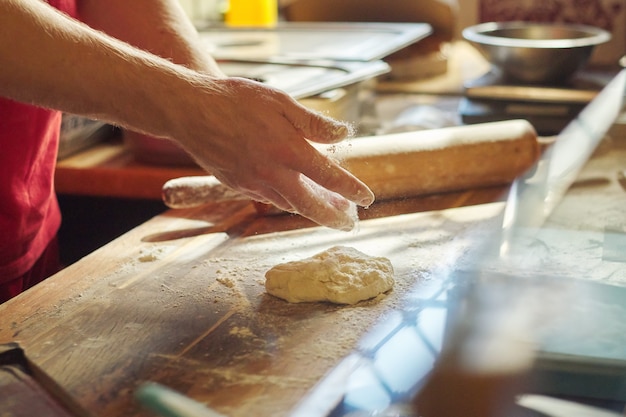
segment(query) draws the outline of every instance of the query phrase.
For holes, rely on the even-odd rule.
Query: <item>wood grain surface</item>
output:
[[[29,358],[95,416],[150,416],[133,401],[133,391],[144,381],[156,381],[182,392],[228,416],[286,416],[311,389],[344,357],[375,323],[403,305],[407,293],[432,278],[439,268],[461,268],[473,248],[485,241],[500,223],[502,189],[486,189],[381,203],[362,211],[358,232],[341,232],[319,227],[296,215],[261,217],[249,202],[233,202],[169,211],[136,228],[34,288],[0,306],[0,343],[19,342]],[[600,280],[626,286],[626,258],[619,258],[618,241],[606,239],[606,230],[624,234],[626,195],[619,176],[626,158],[626,137],[623,130],[612,132],[601,145],[548,224],[551,233],[537,243],[534,267],[549,272],[549,267],[570,273],[572,277]],[[338,244],[349,245],[367,254],[389,257],[396,271],[396,286],[389,294],[350,307],[319,303],[291,305],[264,292],[264,273],[277,263],[303,258]]]
[[[170,211],[133,230],[26,293],[0,306],[0,341],[18,341],[31,360],[47,372],[95,416],[148,416],[133,402],[132,393],[143,381],[156,381],[183,392],[229,416],[284,416],[339,360],[349,353],[360,337],[383,315],[399,306],[406,291],[428,277],[428,271],[435,266],[454,261],[457,251],[471,242],[456,241],[461,232],[483,220],[493,220],[501,208],[500,204],[383,217],[391,207],[372,208],[356,232],[340,232],[313,226],[309,221],[293,215],[258,217],[251,203],[237,202],[188,210]],[[369,254],[390,258],[396,271],[396,287],[388,295],[350,307],[319,303],[290,304],[264,293],[264,272],[278,263],[306,257],[337,244],[349,245]],[[425,205],[466,203],[474,198],[460,194],[424,199]],[[399,211],[413,211],[422,203],[405,201]],[[502,191],[491,190],[490,200]]]

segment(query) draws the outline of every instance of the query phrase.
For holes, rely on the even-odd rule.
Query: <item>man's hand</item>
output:
[[[195,86],[181,94],[181,98],[188,100],[208,96],[206,102],[179,107],[180,112],[173,111],[172,117],[187,119],[180,132],[170,132],[196,159],[198,163],[230,187],[258,201],[271,203],[283,210],[298,213],[320,224],[343,230],[352,230],[355,220],[351,202],[368,207],[374,200],[374,196],[367,186],[333,161],[316,150],[308,141],[323,143],[336,143],[350,134],[350,126],[305,108],[283,92],[256,82],[240,78],[209,79],[205,88]],[[178,119],[171,126],[181,126]]]
[[[148,135],[176,140],[194,156],[200,165],[231,187],[259,201],[270,202],[282,209],[299,213],[323,225],[340,229],[351,229],[356,218],[349,213],[350,201],[365,206],[373,203],[374,197],[368,187],[334,162],[316,151],[308,141],[335,143],[349,134],[348,126],[306,109],[285,93],[247,79],[226,77],[204,50],[193,27],[173,0],[111,1],[79,0],[79,13],[90,27],[65,16],[39,0],[0,0],[0,63],[0,95],[22,101],[104,121]],[[148,23],[133,22],[142,18]]]

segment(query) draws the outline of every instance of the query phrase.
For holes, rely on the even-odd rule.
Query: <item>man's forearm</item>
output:
[[[344,230],[352,228],[355,222],[348,200],[368,207],[375,199],[368,187],[307,142],[336,143],[349,133],[348,126],[306,109],[283,91],[243,78],[225,77],[216,70],[193,39],[193,31],[177,29],[173,16],[164,27],[158,27],[147,36],[140,33],[146,28],[129,31],[127,25],[117,26],[114,15],[98,14],[96,4],[80,6],[82,14],[97,27],[165,56],[170,60],[142,50],[67,17],[40,0],[0,0],[0,96],[11,98],[103,120],[138,132],[177,140],[195,157],[199,164],[227,185],[260,201],[269,202],[286,211],[297,212],[321,224]],[[185,51],[180,55],[166,46],[172,40]],[[126,0],[130,9],[146,0]],[[149,20],[156,23],[158,14],[149,14]],[[101,0],[109,5],[123,0]],[[141,6],[141,11],[149,11],[150,5]],[[166,5],[153,0],[152,4]]]
[[[22,101],[101,119],[159,136],[165,129],[168,109],[164,108],[163,99],[155,100],[156,96],[175,94],[179,84],[192,83],[196,75],[194,71],[189,70],[100,33],[63,15],[39,0],[0,0],[0,95]]]

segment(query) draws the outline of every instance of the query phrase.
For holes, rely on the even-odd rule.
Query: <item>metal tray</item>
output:
[[[314,96],[324,92],[370,79],[389,71],[389,66],[382,61],[362,62],[356,62],[320,60],[300,63],[287,62],[276,59],[261,60],[225,59],[218,59],[219,66],[227,75],[249,78],[280,89],[290,94],[293,98],[298,99]]]
[[[61,160],[93,145],[111,136],[114,132],[114,128],[106,123],[71,114],[63,114],[62,122],[61,126],[57,159]]]
[[[432,27],[425,23],[356,23],[334,22],[309,23],[301,22],[282,22],[272,28],[258,28],[254,27],[236,28],[227,27],[222,25],[200,28],[200,36],[213,55],[219,59],[288,59],[294,61],[327,59],[337,61],[371,61],[381,59],[432,34]]]

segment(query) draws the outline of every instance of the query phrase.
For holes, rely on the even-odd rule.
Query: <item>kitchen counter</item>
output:
[[[184,165],[174,165],[147,163],[137,159],[130,147],[118,137],[99,143],[83,151],[58,161],[55,178],[55,186],[58,194],[85,196],[127,198],[161,199],[161,187],[167,180],[183,176],[204,175],[204,170],[192,164]],[[376,91],[384,96],[380,101],[377,117],[387,120],[396,117],[403,107],[416,104],[442,108],[444,113],[455,114],[458,100],[462,94],[464,81],[477,77],[488,70],[488,66],[475,49],[464,42],[458,42],[450,45],[448,68],[446,73],[423,80],[380,80]]]
[[[156,381],[180,391],[230,417],[287,415],[377,322],[401,307],[414,289],[437,279],[434,270],[461,268],[464,253],[482,243],[501,223],[503,189],[485,189],[375,204],[360,213],[362,220],[356,232],[341,232],[314,226],[311,222],[296,215],[260,216],[248,202],[221,203],[185,210],[171,210],[157,216],[0,307],[0,343],[19,342],[28,357],[93,416],[150,416],[133,401],[133,391],[144,381]],[[552,267],[572,265],[566,273],[617,285],[626,285],[626,260],[617,248],[619,240],[603,238],[608,230],[624,231],[623,209],[626,205],[623,163],[626,158],[626,137],[622,128],[607,136],[549,223],[550,228],[567,232],[567,239],[549,249]],[[389,257],[395,268],[396,286],[389,294],[352,306],[341,306],[322,303],[290,304],[264,293],[264,273],[276,264],[309,256],[339,243],[373,255]]]
[[[175,166],[148,164],[136,160],[135,156],[129,147],[119,138],[112,138],[96,144],[83,151],[63,159],[57,164],[55,176],[55,186],[58,194],[105,197],[134,198],[140,198],[161,200],[161,187],[167,180],[182,176],[203,175],[204,171],[196,166]]]

